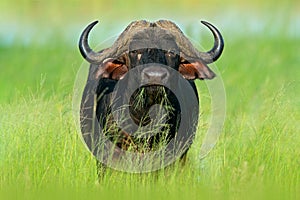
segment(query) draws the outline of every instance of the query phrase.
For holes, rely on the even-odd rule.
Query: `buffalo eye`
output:
[[[130,56],[133,58],[137,58],[137,60],[140,60],[141,59],[141,55],[143,55],[137,50],[133,50],[131,51],[130,52]]]
[[[166,51],[165,56],[169,58],[174,58],[176,55],[175,51],[171,50],[167,50],[169,51]]]
[[[136,55],[138,51],[137,50],[134,50],[130,51],[130,54],[134,56],[135,55]]]

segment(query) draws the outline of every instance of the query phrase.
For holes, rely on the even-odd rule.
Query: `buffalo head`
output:
[[[203,21],[201,22],[205,25],[212,31],[215,40],[213,48],[207,52],[201,52],[197,50],[174,23],[166,20],[161,20],[154,23],[152,23],[145,21],[138,21],[131,23],[119,37],[112,47],[103,50],[99,52],[94,52],[90,47],[88,43],[88,37],[90,30],[98,23],[96,21],[90,24],[83,32],[80,39],[79,46],[81,54],[88,62],[98,64],[99,68],[95,75],[97,79],[98,77],[119,80],[124,76],[128,70],[138,65],[152,62],[165,64],[177,70],[187,79],[191,80],[199,78],[200,79],[211,79],[216,75],[208,68],[207,64],[211,63],[218,59],[222,52],[224,44],[220,32],[210,23]]]

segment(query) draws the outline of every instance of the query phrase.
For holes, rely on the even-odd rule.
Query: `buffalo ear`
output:
[[[204,79],[212,79],[216,76],[214,72],[205,64],[200,60],[191,61],[191,62],[182,59],[180,64],[179,67],[179,71],[183,76],[186,79],[190,80],[199,79],[203,80]]]
[[[95,75],[96,79],[101,78],[107,78],[115,80],[119,80],[123,78],[127,72],[128,70],[128,68],[124,63],[112,58],[107,58],[99,65]]]

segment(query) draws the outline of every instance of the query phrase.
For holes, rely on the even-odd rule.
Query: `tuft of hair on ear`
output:
[[[200,79],[200,80],[207,79],[212,79],[216,76],[214,72],[205,64],[200,60],[196,60],[189,62],[183,59],[179,66],[179,71],[183,76],[184,78],[189,80]]]
[[[95,76],[96,79],[101,78],[106,78],[115,80],[119,80],[123,78],[127,72],[128,70],[127,66],[123,63],[120,60],[111,58],[107,58],[99,65],[97,70]]]

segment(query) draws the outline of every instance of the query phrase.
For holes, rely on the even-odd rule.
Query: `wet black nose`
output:
[[[169,73],[167,69],[163,67],[154,66],[150,66],[143,69],[141,76],[142,82],[144,84],[157,84],[161,85],[166,84],[169,78]]]

